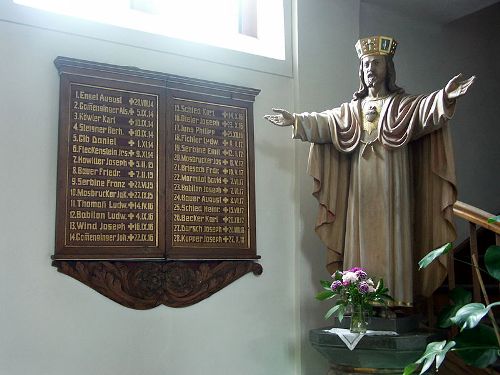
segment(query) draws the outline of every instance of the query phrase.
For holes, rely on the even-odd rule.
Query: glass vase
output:
[[[367,332],[367,314],[362,305],[355,305],[357,306],[352,306],[352,310],[350,326],[350,332],[362,334]]]

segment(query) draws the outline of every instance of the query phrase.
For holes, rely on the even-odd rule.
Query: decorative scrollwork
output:
[[[111,261],[65,261],[57,260],[52,263],[61,272],[76,279],[116,302],[124,306],[135,309],[151,309],[161,304],[172,307],[184,307],[197,303],[215,293],[247,273],[252,272],[256,275],[262,274],[262,267],[259,263],[247,260],[243,261],[169,261],[157,262],[147,261],[143,262]]]

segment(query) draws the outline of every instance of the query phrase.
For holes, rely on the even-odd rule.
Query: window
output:
[[[13,0],[15,3],[56,13],[116,26],[215,46],[259,55],[281,60],[285,60],[285,45],[283,0],[121,0]]]

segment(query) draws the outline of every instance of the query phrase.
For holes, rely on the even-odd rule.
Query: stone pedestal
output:
[[[437,334],[417,330],[398,334],[398,336],[373,336],[365,335],[359,342],[354,350],[349,350],[339,337],[335,334],[328,332],[332,327],[311,330],[309,336],[312,346],[328,359],[330,364],[328,375],[376,374],[402,374],[404,367],[418,359],[423,353],[428,343],[441,339]]]

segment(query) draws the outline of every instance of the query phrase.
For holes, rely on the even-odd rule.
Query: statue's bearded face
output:
[[[363,77],[365,82],[368,87],[373,87],[380,84],[384,84],[387,72],[386,60],[383,56],[377,55],[364,56],[362,60]]]

